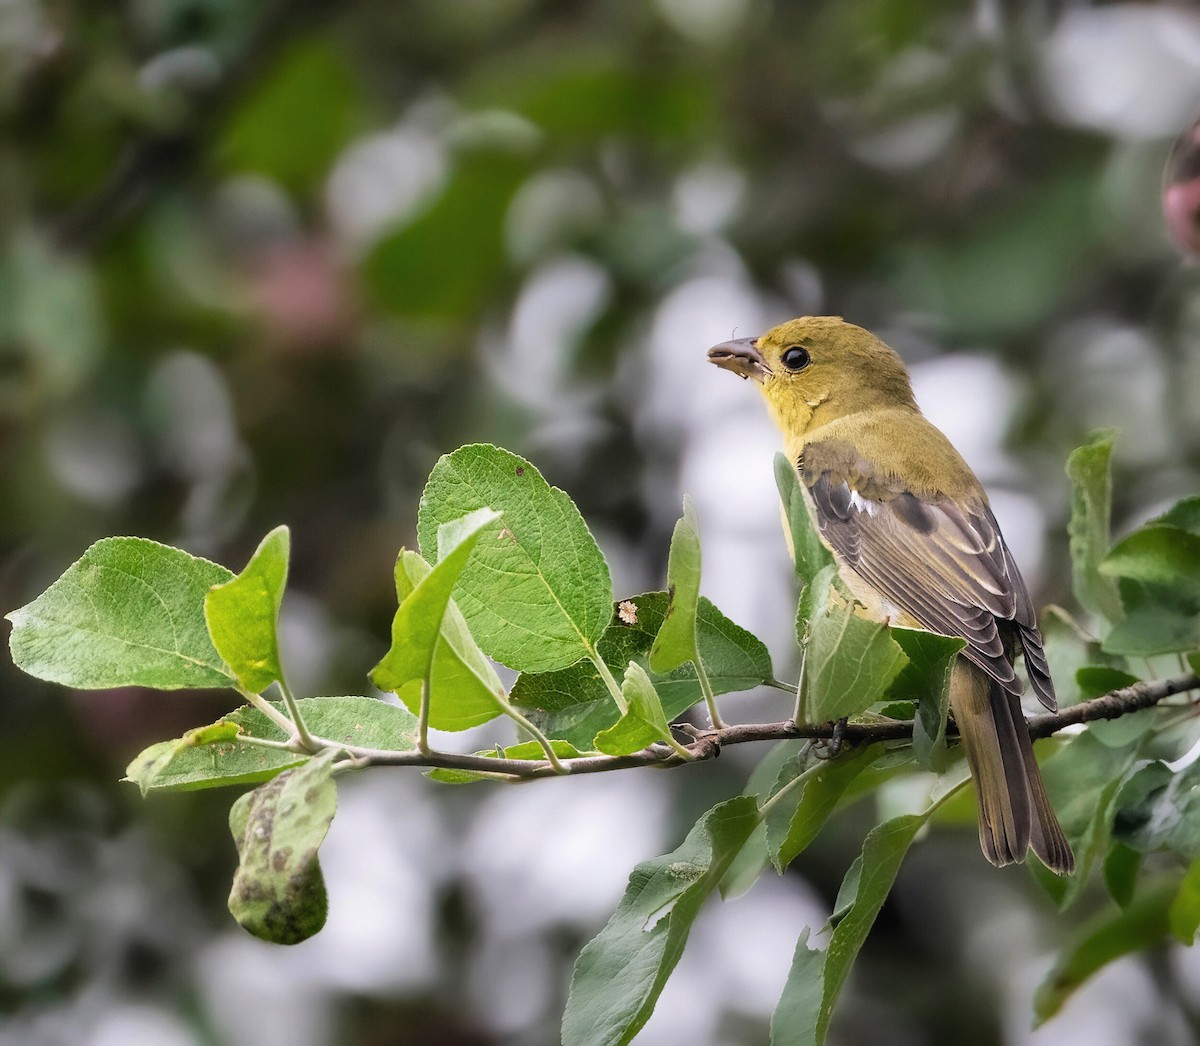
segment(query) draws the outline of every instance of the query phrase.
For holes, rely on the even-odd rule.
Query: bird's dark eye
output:
[[[802,346],[792,346],[785,349],[781,356],[781,361],[786,368],[793,371],[798,371],[808,366],[811,361],[810,353]]]

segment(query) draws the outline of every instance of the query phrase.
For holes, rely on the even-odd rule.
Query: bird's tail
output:
[[[1023,860],[1030,846],[1045,865],[1060,876],[1072,873],[1075,860],[1046,794],[1018,696],[1007,691],[982,670],[960,656],[955,666],[951,687],[951,707],[978,792],[980,845],[986,858],[997,867]]]

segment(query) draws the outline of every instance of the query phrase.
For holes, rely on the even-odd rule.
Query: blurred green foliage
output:
[[[1113,483],[1117,533],[1199,487],[1200,415],[1194,403],[1198,285],[1171,250],[1158,218],[1160,175],[1172,133],[1150,112],[1138,137],[1072,110],[1050,52],[1069,20],[1052,9],[878,0],[852,2],[417,0],[396,4],[208,0],[13,2],[0,9],[0,595],[4,611],[27,603],[98,537],[129,532],[228,562],[245,563],[259,536],[281,522],[292,526],[291,588],[307,599],[293,642],[309,651],[303,692],[351,692],[386,648],[396,548],[415,544],[417,494],[440,453],[477,438],[526,452],[575,498],[634,591],[659,587],[678,495],[671,482],[693,432],[657,427],[645,414],[662,306],[691,280],[709,275],[745,291],[768,320],[819,309],[885,332],[912,363],[959,351],[993,360],[1016,396],[1000,484],[1037,502],[1047,526],[1041,601],[1065,601],[1068,587],[1066,454],[1099,424],[1121,426]],[[0,670],[0,825],[26,839],[40,831],[100,843],[135,832],[187,882],[112,932],[184,979],[182,953],[210,932],[205,916],[161,940],[145,929],[159,912],[172,927],[199,894],[216,921],[233,860],[221,803],[190,794],[174,806],[137,805],[136,790],[114,784],[134,752],[229,710],[219,696],[169,703],[129,689],[98,703],[21,678],[7,662]],[[83,929],[76,879],[9,870],[77,941],[38,965],[12,966],[0,999],[22,1011],[35,996],[65,1006],[106,967]],[[346,1018],[347,1037],[385,1034],[395,1014],[443,1041],[497,1041],[498,1031],[470,1027],[432,991],[398,1003],[377,998]],[[913,1025],[999,1041],[1002,1017],[976,990],[936,1003],[901,986],[887,1004],[906,1007]],[[598,289],[558,325],[533,323],[534,359],[514,332],[539,278],[580,261]],[[907,974],[945,966],[912,946],[914,928],[885,908],[877,960],[902,954]],[[1127,65],[1109,76],[1159,84],[1145,99],[1195,89],[1159,72],[1161,56],[1130,34]],[[43,956],[44,927],[23,917],[0,933],[0,953]],[[451,886],[438,921],[448,940],[471,940]],[[1081,5],[1082,18],[1135,8],[1148,20],[1169,6]],[[734,768],[719,767],[726,795],[742,785]],[[1158,970],[1159,988],[1183,1007],[1178,987]],[[1174,32],[1188,30],[1193,13],[1175,8]],[[1153,582],[1121,577],[1122,592]],[[727,328],[759,319],[729,314]]]

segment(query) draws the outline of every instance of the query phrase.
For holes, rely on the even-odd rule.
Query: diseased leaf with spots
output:
[[[204,600],[204,615],[214,647],[244,688],[251,693],[260,693],[282,677],[277,635],[278,617],[287,577],[290,542],[288,527],[280,526],[265,537],[243,571],[232,579],[209,590]]]
[[[464,446],[440,459],[429,477],[421,502],[417,529],[422,553],[430,562],[437,558],[437,529],[444,523],[487,506],[503,514],[503,520],[486,528],[455,589],[455,599],[480,647],[493,658],[515,670],[543,672],[567,667],[591,653],[611,618],[612,589],[607,563],[574,503],[564,492],[549,485],[530,462],[489,444]]]
[[[274,943],[295,945],[321,930],[327,916],[327,897],[317,853],[336,811],[336,791],[331,768],[338,754],[331,749],[284,773],[237,800],[230,813],[230,826],[240,857],[227,906],[238,923],[251,934]]]
[[[168,546],[141,538],[119,537],[99,540],[36,600],[6,615],[14,626],[9,640],[14,664],[36,678],[84,689],[142,686],[161,689],[227,687],[236,682],[212,644],[204,618],[204,599],[211,586],[226,582],[233,576],[226,568]]]

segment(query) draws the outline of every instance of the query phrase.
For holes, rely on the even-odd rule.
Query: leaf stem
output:
[[[805,717],[806,693],[805,695],[806,681],[807,647],[801,649],[801,665],[797,683],[794,691],[796,696],[793,715],[793,720],[797,723],[803,722]]]
[[[290,740],[282,741],[270,738],[263,738],[241,732],[236,739],[238,743],[248,744],[259,747],[295,752],[294,742]]]
[[[707,706],[712,727],[717,730],[724,729],[726,725],[722,719],[717,708],[715,697],[709,677],[697,649],[693,663],[703,696]]]
[[[588,645],[588,656],[599,673],[609,692],[622,715],[628,713],[628,705],[622,693],[621,688],[605,662],[595,647]]]
[[[428,671],[421,683],[417,736],[416,740],[417,750],[423,755],[432,754],[428,739],[430,708],[430,677]]]
[[[261,695],[239,687],[238,691],[245,700],[264,715],[287,735],[289,745],[294,739],[294,733],[293,722],[271,702]]]
[[[808,781],[821,769],[826,761],[822,760],[807,768],[778,790],[759,806],[759,818],[764,820],[770,810],[782,797]],[[812,752],[812,744],[810,740],[800,751],[805,758]]]
[[[547,760],[557,773],[564,774],[569,772],[554,750],[552,744],[545,734],[511,704],[504,702],[503,706],[504,712],[535,739],[546,754]]]
[[[296,741],[306,750],[312,753],[319,751],[321,746],[310,732],[299,709],[298,704],[284,680],[280,677],[278,684],[286,708],[292,724],[291,730]]]
[[[794,695],[799,691],[796,685],[772,678],[772,679],[763,681],[763,685],[776,689],[790,693]]]

